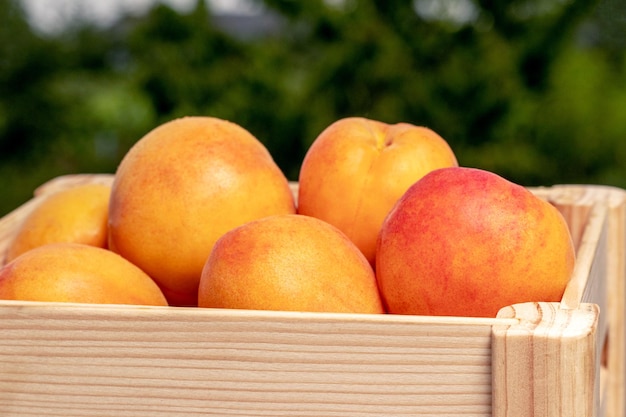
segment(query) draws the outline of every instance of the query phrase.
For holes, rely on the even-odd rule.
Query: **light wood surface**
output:
[[[493,329],[493,417],[546,416],[585,417],[598,415],[600,408],[599,385],[599,364],[597,352],[596,333],[599,308],[594,304],[582,304],[576,309],[564,309],[557,303],[526,303],[505,308],[499,312],[498,317],[521,319],[514,325],[496,325]]]
[[[530,189],[559,208],[568,222],[577,247],[577,268],[561,303],[531,303],[507,307],[494,319],[439,317],[269,312],[188,308],[91,305],[0,301],[0,416],[212,416],[446,416],[625,417],[624,362],[624,306],[626,205],[623,191],[609,187],[568,185]],[[0,257],[19,222],[47,193],[83,182],[112,182],[111,174],[58,177],[36,190],[33,199],[0,220]],[[297,197],[297,184],[291,182],[292,191]]]
[[[476,319],[367,315],[318,314],[175,308],[154,308],[64,305],[5,302],[0,310],[3,336],[0,342],[0,414],[4,416],[46,415],[81,416],[188,416],[192,415],[353,416],[452,415],[491,416],[490,334],[494,323],[515,324],[517,320]]]
[[[570,185],[560,185],[536,191],[547,197],[569,217],[568,222],[574,221],[571,217],[585,207],[589,208],[600,202],[608,208],[606,239],[600,240],[599,245],[606,245],[603,249],[606,260],[605,279],[601,282],[606,288],[606,305],[601,306],[601,321],[607,320],[606,337],[602,361],[601,375],[603,390],[602,415],[613,417],[626,417],[626,254],[626,191],[616,187],[597,185],[590,186]],[[575,222],[581,222],[580,218]]]

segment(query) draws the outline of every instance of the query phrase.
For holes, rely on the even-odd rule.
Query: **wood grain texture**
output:
[[[626,417],[626,263],[626,191],[616,187],[597,185],[592,186],[572,185],[560,185],[537,190],[560,208],[570,223],[579,223],[584,220],[580,217],[585,206],[590,210],[593,205],[600,203],[604,204],[608,210],[606,238],[599,241],[599,245],[605,245],[601,252],[606,260],[606,269],[603,280],[590,285],[584,300],[589,301],[595,296],[602,312],[600,321],[606,321],[606,335],[599,336],[604,343],[602,363],[602,415],[610,417]],[[601,289],[590,290],[595,286],[602,285],[606,294],[604,301],[598,300],[597,296],[603,293]],[[574,221],[573,216],[579,216]],[[605,326],[601,323],[600,328]]]
[[[146,308],[3,302],[0,311],[0,414],[4,416],[49,415],[80,416],[176,416],[205,415],[341,416],[406,415],[439,416],[444,415],[491,416],[491,328],[494,323],[513,324],[512,320],[264,312],[178,308]]]
[[[559,303],[526,303],[508,307],[499,311],[498,318],[520,318],[519,324],[493,327],[493,417],[533,416],[538,417],[586,417],[599,415],[600,403],[598,378],[600,366],[597,353],[596,332],[600,310],[596,304],[582,304],[576,309],[562,309]]]

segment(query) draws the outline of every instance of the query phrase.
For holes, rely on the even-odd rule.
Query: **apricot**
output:
[[[203,269],[199,289],[198,305],[202,307],[244,309],[324,312],[384,313],[372,267],[355,245],[337,228],[321,220],[307,216],[292,214],[271,216],[247,223],[224,234],[216,243]]]
[[[376,241],[383,220],[395,203],[413,183],[432,170],[443,167],[457,166],[457,160],[449,145],[439,134],[428,128],[407,123],[390,124],[359,117],[350,117],[336,121],[326,128],[314,141],[304,157],[299,176],[298,213],[319,218],[339,228],[357,245],[373,266],[375,261]]]
[[[574,269],[575,250],[567,223],[557,209],[525,188],[491,172],[472,168],[455,167],[439,169],[428,174],[411,186],[390,212],[381,229],[377,246],[376,272],[380,291],[388,312],[402,314],[494,317],[501,308],[512,304],[537,301],[559,302]]]
[[[202,269],[216,240],[227,231],[249,221],[271,215],[295,213],[294,198],[286,178],[262,143],[241,126],[221,119],[197,116],[180,118],[160,125],[141,138],[125,155],[116,172],[111,195],[108,225],[109,229],[109,247],[141,268],[156,281],[172,305],[196,305],[198,286]]]
[[[26,251],[45,244],[65,242],[74,243],[80,243],[103,248],[107,248],[107,224],[109,199],[111,186],[103,184],[83,184],[59,190],[43,197],[42,201],[35,208],[22,222],[7,249],[5,261],[9,262]]]
[[[161,291],[154,281],[140,269],[120,256],[106,249],[75,243],[50,243],[30,250],[22,254],[0,269],[0,299],[9,300],[88,303],[107,304],[127,304],[165,306],[167,302]]]

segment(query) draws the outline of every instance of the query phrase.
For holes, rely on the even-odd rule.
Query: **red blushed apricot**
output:
[[[568,226],[558,210],[523,187],[490,172],[478,169],[457,167],[440,169],[429,173],[411,187],[392,209],[382,227],[377,246],[376,273],[382,297],[390,313],[428,315],[474,316],[495,317],[500,308],[517,303],[536,301],[560,301],[574,268],[575,252]]]

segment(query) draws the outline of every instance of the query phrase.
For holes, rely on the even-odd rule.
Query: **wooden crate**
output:
[[[625,191],[611,187],[566,185],[531,190],[556,205],[566,217],[577,247],[577,265],[561,303],[534,302],[504,308],[496,319],[481,318],[248,311],[173,307],[148,307],[0,301],[0,416],[187,416],[485,416],[510,417],[539,416],[587,417],[591,416],[626,417],[625,399],[624,265],[626,206]],[[110,175],[60,177],[37,189],[35,198],[0,220],[0,257],[22,218],[45,194],[83,181],[110,182]]]

